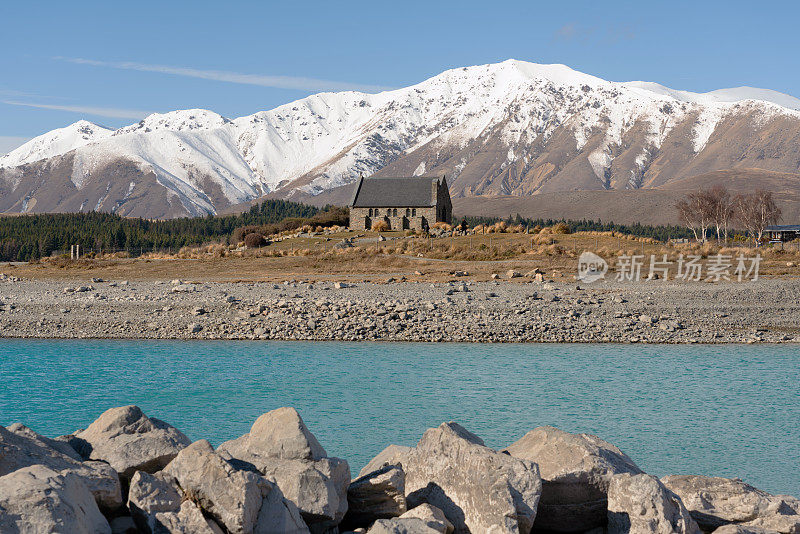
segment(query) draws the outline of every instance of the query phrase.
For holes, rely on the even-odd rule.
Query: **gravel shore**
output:
[[[596,342],[701,343],[800,342],[800,282],[786,279],[767,279],[744,283],[684,283],[656,281],[622,284],[602,281],[591,285],[510,280],[473,282],[457,278],[448,283],[393,281],[385,283],[349,283],[289,281],[279,284],[254,282],[227,283],[174,281],[95,281],[67,285],[58,281],[26,281],[7,276],[0,280],[0,336],[23,338],[109,338],[442,341],[465,342]]]

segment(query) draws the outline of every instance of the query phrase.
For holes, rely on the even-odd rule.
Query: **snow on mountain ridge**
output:
[[[800,99],[784,93],[767,89],[763,89],[744,86],[734,88],[720,89],[705,93],[720,102],[740,102],[746,100],[768,102],[778,106],[794,110],[800,110]]]
[[[143,131],[147,133],[156,130],[186,131],[201,130],[207,130],[220,127],[232,121],[212,111],[204,109],[187,109],[185,110],[178,110],[162,114],[158,113],[149,115],[138,123],[121,128],[113,134],[118,135]]]
[[[502,65],[510,65],[517,69],[529,79],[544,78],[556,84],[573,85],[589,85],[591,86],[612,83],[595,76],[580,72],[562,64],[541,64],[522,61],[513,59],[509,59],[499,64]]]
[[[56,129],[34,138],[4,156],[0,156],[0,167],[12,167],[63,154],[81,146],[104,139],[111,135],[114,130],[110,129],[82,119],[65,127]]]
[[[209,178],[219,187],[225,197],[232,202],[239,203],[264,193],[263,189],[259,188],[257,178],[238,150],[235,136],[228,126],[198,131],[159,129],[148,131],[146,127],[144,132],[120,130],[101,144],[76,149],[72,180],[79,189],[84,178],[106,163],[122,156],[138,164],[143,171],[154,171],[157,181],[180,198],[189,213],[197,215],[214,212],[214,205],[205,189],[205,180]]]
[[[179,198],[189,213],[215,212],[214,201],[208,187],[212,183],[230,203],[239,203],[288,186],[312,194],[352,181],[360,174],[372,174],[402,155],[432,143],[463,148],[498,127],[507,164],[526,157],[526,151],[513,149],[518,144],[545,143],[564,126],[574,134],[576,151],[581,151],[600,129],[605,133],[599,145],[593,144],[585,157],[602,183],[613,158],[611,147],[622,143],[623,136],[637,124],[645,125],[646,142],[634,160],[641,170],[676,125],[695,115],[693,147],[696,153],[702,150],[724,116],[741,103],[761,96],[773,113],[781,101],[788,105],[779,111],[800,117],[800,100],[772,91],[744,88],[702,93],[675,90],[650,82],[609,82],[562,65],[545,65],[509,60],[499,63],[452,69],[410,87],[373,94],[353,92],[321,93],[247,116],[229,119],[207,109],[190,109],[150,115],[138,123],[114,131],[80,122],[33,139],[0,160],[0,167],[12,167],[74,151],[73,182],[78,189],[97,168],[118,157],[136,162],[144,172],[152,171],[161,185]]]
[[[696,103],[705,105],[719,103],[737,103],[747,101],[765,102],[796,111],[800,110],[800,99],[783,93],[767,89],[762,89],[743,86],[743,87],[720,89],[704,93],[696,93],[688,91],[672,89],[654,82],[633,81],[620,84],[629,88],[643,90],[658,95],[666,96],[678,101]]]

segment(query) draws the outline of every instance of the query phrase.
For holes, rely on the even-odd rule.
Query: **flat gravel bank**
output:
[[[768,279],[743,283],[685,283],[656,281],[622,284],[607,281],[588,285],[507,281],[430,283],[400,281],[347,284],[329,282],[227,283],[171,281],[139,282],[97,280],[70,285],[57,281],[27,281],[6,277],[0,281],[0,336],[23,338],[101,338],[439,341],[466,342],[594,342],[701,343],[800,342],[800,280]]]

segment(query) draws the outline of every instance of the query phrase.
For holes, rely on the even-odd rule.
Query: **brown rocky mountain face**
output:
[[[169,218],[187,215],[183,205],[159,183],[154,173],[143,171],[139,165],[123,158],[108,162],[87,177],[80,187],[71,181],[73,158],[72,153],[9,169],[0,168],[0,213],[34,213],[98,211],[111,212],[128,217],[157,218]],[[213,185],[208,191],[213,194]]]
[[[613,160],[604,170],[602,177],[597,177],[586,156],[595,150],[606,134],[599,126],[582,150],[575,149],[575,139],[565,125],[546,142],[527,145],[508,146],[491,133],[456,151],[449,150],[436,140],[399,158],[379,171],[377,175],[393,176],[412,174],[421,162],[426,162],[426,174],[454,176],[450,191],[453,197],[490,196],[502,195],[523,196],[554,192],[651,189],[715,171],[760,169],[800,175],[800,118],[778,116],[764,120],[757,110],[742,110],[738,115],[727,118],[720,124],[699,153],[693,154],[690,132],[693,125],[690,118],[679,124],[665,137],[659,149],[648,144],[645,136],[635,125],[618,145],[607,147]],[[507,159],[509,149],[519,157],[509,164]],[[647,156],[640,166],[636,157],[644,152]]]
[[[782,210],[782,223],[797,224],[800,219],[800,174],[781,173],[756,169],[744,168],[734,170],[716,171],[684,179],[671,181],[662,186],[632,190],[578,191],[564,191],[525,196],[496,196],[464,197],[453,199],[454,213],[503,218],[518,214],[528,217],[546,219],[598,220],[623,224],[643,223],[661,225],[681,225],[675,204],[689,192],[717,185],[724,185],[734,194],[763,189],[775,192],[776,201]]]

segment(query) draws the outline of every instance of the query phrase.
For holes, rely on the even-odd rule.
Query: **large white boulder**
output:
[[[200,508],[184,494],[173,477],[162,472],[151,474],[138,470],[131,479],[128,497],[128,506],[134,521],[140,530],[148,534],[163,532],[174,534],[195,532],[209,534],[223,532],[213,520],[204,517]]]
[[[427,522],[419,518],[396,518],[392,519],[381,519],[376,521],[367,532],[367,534],[440,534],[440,531],[427,524]]]
[[[94,496],[81,477],[69,472],[59,473],[41,464],[21,468],[0,477],[0,531],[4,534],[28,534],[51,533],[88,534],[111,534],[111,528],[98,507]]]
[[[454,527],[447,519],[443,512],[438,508],[427,503],[424,503],[402,514],[399,518],[401,520],[412,518],[417,518],[423,520],[428,527],[432,528],[441,534],[452,534],[454,531]]]
[[[7,427],[7,430],[20,436],[26,437],[48,447],[52,448],[64,455],[78,461],[83,461],[83,458],[67,443],[58,439],[53,439],[40,435],[28,427],[20,423],[15,423]]]
[[[34,466],[44,466],[60,474],[72,474],[80,478],[92,493],[98,504],[104,509],[113,510],[123,505],[120,482],[116,472],[108,465],[101,462],[82,462],[60,450],[63,444],[55,448],[54,441],[39,435],[30,429],[21,425],[13,425],[8,429],[0,426],[0,476],[10,474],[22,468]]]
[[[173,511],[177,509],[184,495],[173,477],[163,472],[152,474],[138,470],[130,480],[128,495],[128,507],[133,518],[140,527],[145,529],[144,525],[148,524],[147,529],[151,529],[150,520],[156,513]]]
[[[184,496],[195,503],[231,534],[272,533],[298,534],[309,532],[295,505],[283,496],[278,486],[256,473],[237,469],[216,453],[206,440],[200,440],[183,449],[164,470],[164,474],[174,477]]]
[[[347,510],[347,491],[350,481],[350,469],[346,461],[338,458],[329,457],[324,449],[308,429],[297,411],[292,408],[280,408],[259,416],[248,434],[222,444],[218,448],[218,453],[235,465],[254,469],[266,477],[275,481],[287,499],[295,503],[312,532],[323,532],[338,525],[343,519]]]
[[[475,532],[522,534],[530,533],[535,517],[542,486],[537,466],[532,462],[498,452],[484,445],[482,440],[456,423],[450,422],[428,430],[413,449],[395,447],[380,454],[370,465],[379,467],[385,463],[400,463],[406,475],[405,486],[407,503],[410,509],[425,503],[440,509],[458,533]]]
[[[538,465],[543,482],[542,493],[536,518],[536,528],[561,532],[573,532],[584,531],[603,526],[606,520],[608,484],[615,474],[626,473],[637,474],[642,472],[635,463],[618,448],[594,435],[569,433],[553,427],[537,427],[504,450],[513,456],[534,462]]]
[[[713,531],[713,534],[778,534],[777,531],[765,528],[748,526],[740,524],[730,524],[718,528]]]
[[[136,526],[146,534],[164,533],[175,534],[219,534],[223,532],[214,520],[204,517],[199,506],[185,496],[173,477],[164,473],[149,474],[143,471],[137,471],[131,479],[128,500],[128,506]]]
[[[706,530],[730,524],[739,524],[755,527],[767,528],[777,532],[792,534],[796,532],[800,533],[800,501],[792,497],[771,495],[737,479],[691,475],[670,475],[661,480],[670,490],[679,495],[690,512],[700,526]]]
[[[251,455],[256,455],[268,458],[277,458],[289,460],[317,460],[328,457],[326,451],[307,427],[297,411],[293,408],[283,407],[271,411],[259,416],[252,426],[250,432],[236,439],[224,443],[221,449],[225,446],[239,450],[249,450]]]
[[[224,534],[224,531],[212,520],[205,518],[200,508],[193,502],[188,499],[179,504],[178,511],[160,512],[155,514],[154,522],[157,526],[155,532],[159,534]]]
[[[122,477],[129,478],[138,470],[156,472],[168,464],[190,441],[186,436],[174,427],[160,420],[146,416],[139,407],[131,405],[109,409],[84,430],[75,434],[75,439],[83,444],[80,451],[85,458],[107,461]]]
[[[350,483],[347,494],[348,504],[348,510],[343,523],[344,528],[352,528],[369,526],[378,519],[388,519],[400,516],[407,511],[407,506],[405,494],[405,474],[401,467],[396,465],[388,465],[358,478]]]
[[[700,534],[700,530],[679,497],[665,487],[656,477],[645,474],[634,475],[623,473],[612,477],[608,489],[608,534]]]
[[[384,467],[392,465],[402,465],[413,451],[413,447],[410,447],[391,444],[384,449],[367,464],[359,473],[359,478],[376,471]]]

